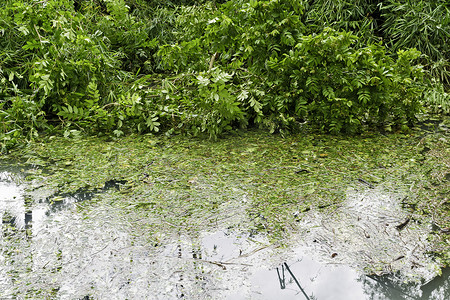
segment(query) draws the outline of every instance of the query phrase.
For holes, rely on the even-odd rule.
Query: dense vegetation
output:
[[[152,132],[206,134],[213,138],[232,128],[254,126],[272,131],[293,131],[305,126],[321,131],[335,133],[343,132],[354,133],[375,127],[407,129],[424,108],[434,112],[449,113],[450,55],[450,6],[446,0],[409,1],[405,0],[363,0],[353,1],[309,0],[287,1],[282,0],[178,1],[132,0],[5,0],[0,3],[0,140],[3,151],[20,140],[36,138],[39,132],[61,131],[66,135],[83,133],[123,135],[132,132]]]

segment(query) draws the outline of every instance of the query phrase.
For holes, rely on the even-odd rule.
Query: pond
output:
[[[202,226],[181,224],[159,216],[166,213],[150,202],[137,201],[127,192],[126,181],[107,181],[103,186],[85,191],[61,193],[39,180],[26,180],[26,176],[38,173],[39,165],[24,169],[9,163],[0,167],[0,214],[2,221],[0,264],[0,299],[44,298],[69,299],[346,299],[450,299],[450,272],[446,268],[439,277],[439,264],[427,254],[428,236],[433,229],[431,224],[417,222],[399,204],[405,196],[402,191],[387,193],[386,189],[366,187],[364,183],[346,188],[344,202],[328,211],[309,209],[294,212],[294,218],[301,213],[302,217],[295,220],[297,228],[283,244],[276,243],[264,231],[247,228],[251,215],[247,210],[254,195],[235,187],[229,191],[228,201],[217,206],[214,214],[208,214],[201,220]],[[129,197],[126,205],[120,200]],[[217,220],[217,214],[227,220]],[[372,265],[369,276],[367,265]],[[195,219],[185,219],[193,223]]]

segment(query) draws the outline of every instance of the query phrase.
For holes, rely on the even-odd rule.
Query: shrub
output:
[[[421,67],[415,64],[420,55],[417,50],[400,48],[413,42],[409,39],[401,39],[392,28],[386,34],[397,53],[390,53],[375,37],[383,20],[375,0],[359,0],[356,6],[347,1],[265,0],[200,1],[88,0],[8,0],[0,3],[0,92],[1,140],[10,144],[21,135],[33,138],[38,130],[49,129],[55,124],[69,130],[75,127],[88,133],[113,133],[118,136],[132,132],[184,131],[190,134],[205,133],[213,138],[236,126],[257,126],[273,132],[291,130],[306,122],[325,132],[358,132],[370,126],[393,125],[406,126],[421,108],[420,99],[423,73]],[[447,58],[434,56],[425,62],[445,80]],[[397,6],[396,15],[409,5],[388,0],[381,6],[387,23],[398,24],[398,18],[391,18],[384,5],[388,3]],[[433,37],[433,45],[441,43],[447,23],[443,22],[444,28]],[[437,5],[423,6],[449,12],[439,0]],[[335,15],[326,8],[338,8]],[[326,27],[327,22],[337,30]]]
[[[385,47],[379,44],[363,45],[356,36],[348,32],[341,32],[327,28],[317,34],[305,35],[308,30],[302,23],[304,8],[300,1],[250,1],[234,0],[222,5],[219,12],[212,16],[206,25],[202,25],[204,35],[184,36],[183,46],[167,44],[159,53],[170,68],[179,72],[196,72],[208,70],[208,56],[213,57],[210,61],[236,75],[233,83],[245,94],[241,98],[240,107],[246,119],[245,123],[254,123],[272,130],[292,128],[299,120],[308,121],[325,132],[357,132],[363,130],[362,125],[391,124],[403,126],[412,121],[421,108],[419,100],[423,90],[421,83],[423,75],[421,67],[413,64],[420,54],[417,50],[398,51],[396,60],[389,57]],[[181,28],[189,24],[180,23]]]

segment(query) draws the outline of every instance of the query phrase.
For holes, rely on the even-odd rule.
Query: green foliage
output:
[[[193,13],[202,20],[196,30],[188,30],[179,44],[164,46],[159,52],[166,67],[177,72],[203,72],[214,63],[238,75],[233,82],[243,93],[240,109],[245,113],[245,123],[253,123],[271,130],[295,128],[298,121],[308,121],[321,130],[334,133],[362,131],[364,124],[392,124],[405,127],[421,109],[419,98],[422,93],[421,80],[423,76],[421,68],[411,63],[421,54],[415,50],[399,51],[397,60],[390,58],[384,47],[378,44],[370,44],[364,47],[358,37],[346,32],[340,32],[327,28],[317,34],[305,35],[309,30],[303,23],[305,7],[301,1],[235,1],[226,2],[206,23],[204,15]],[[177,25],[185,28],[192,24],[181,23]],[[191,14],[189,18],[178,20],[192,20]]]
[[[448,81],[448,8],[442,0],[435,2],[388,1],[360,0],[356,1],[260,0],[201,1],[93,0],[7,0],[0,3],[0,113],[2,145],[11,145],[20,137],[34,138],[38,131],[62,128],[64,132],[78,131],[88,133],[124,135],[133,132],[183,132],[194,135],[204,133],[213,138],[235,127],[257,126],[269,130],[287,132],[308,124],[327,132],[361,132],[368,126],[396,126],[405,128],[421,109],[423,71],[415,62],[425,63],[425,70],[445,85]],[[438,101],[435,94],[428,92],[425,101],[432,105]],[[389,43],[391,50],[381,44],[380,37]]]
[[[449,86],[450,83],[450,8],[446,0],[429,1],[421,0],[417,1],[395,0],[383,1],[382,10],[382,15],[385,20],[382,27],[387,41],[394,51],[403,48],[415,47],[426,56],[425,61],[432,76],[438,79]]]
[[[424,99],[425,105],[429,108],[431,112],[436,113],[443,113],[449,115],[450,113],[450,93],[445,92],[443,84],[434,82],[432,86],[424,92]]]
[[[158,68],[158,62],[153,58],[162,26],[148,26],[146,21],[130,14],[130,8],[124,0],[86,1],[58,0],[40,1],[26,0],[10,1],[0,3],[0,83],[0,100],[2,129],[0,139],[3,143],[11,144],[13,140],[12,135],[33,137],[39,129],[49,128],[46,121],[59,118],[64,126],[73,127],[90,132],[96,131],[103,132],[122,130],[122,124],[129,122],[130,126],[126,131],[157,131],[159,127],[153,105],[147,105],[145,109],[139,110],[139,101],[133,101],[142,97],[137,90],[135,73],[142,72],[150,73]],[[134,113],[130,112],[129,106],[134,107]],[[156,30],[159,35],[151,36]],[[146,84],[140,81],[141,88]]]
[[[221,53],[222,57],[222,61],[231,60],[230,67],[236,69],[242,66],[256,73],[264,73],[266,68],[265,64],[269,57],[277,57],[283,54],[294,45],[302,35],[305,29],[304,25],[301,21],[301,16],[304,8],[301,1],[230,1],[222,7],[222,13],[210,21],[205,34],[205,41],[212,51]]]
[[[386,0],[382,1],[368,0],[349,1],[345,0],[316,0],[314,1],[304,1],[306,6],[305,21],[311,32],[318,33],[326,27],[331,27],[337,30],[350,31],[362,38],[358,42],[364,45],[383,40],[389,47],[390,51],[393,55],[399,50],[409,48],[417,48],[423,55],[420,60],[425,66],[431,77],[437,79],[449,86],[450,70],[448,43],[450,39],[450,9],[446,0],[435,1],[423,0],[418,1],[400,0]]]
[[[193,70],[200,71],[208,69],[211,56],[220,52],[219,58],[221,63],[230,65],[233,70],[242,67],[247,67],[260,70],[264,69],[267,56],[277,55],[293,45],[301,35],[303,26],[299,18],[303,8],[299,1],[250,1],[236,0],[229,1],[220,7],[220,11],[216,11],[209,4],[201,8],[194,7],[183,10],[177,21],[177,30],[178,43],[174,45],[167,45],[160,50],[160,55],[168,67],[177,71]],[[251,64],[244,65],[246,60],[251,60]]]
[[[43,129],[47,128],[45,120],[45,114],[41,109],[38,103],[29,100],[29,97],[21,95],[11,96],[0,102],[0,137],[1,147],[0,152],[4,152],[10,147],[17,143],[19,139],[24,137],[28,139],[32,139],[36,137],[39,129]]]
[[[181,100],[184,110],[183,122],[189,124],[190,129],[193,134],[197,134],[201,132],[207,132],[211,138],[215,138],[224,131],[231,130],[234,122],[245,122],[244,114],[240,106],[238,91],[236,87],[231,83],[234,76],[219,69],[215,69],[211,72],[205,73],[200,73],[195,76],[190,76],[187,83],[188,92],[184,94]]]
[[[417,58],[421,54],[414,49],[398,53],[399,58],[395,61],[387,56],[385,48],[375,44],[360,48],[351,47],[358,38],[346,32],[337,32],[328,28],[319,34],[306,36],[279,63],[273,62],[271,65],[279,78],[283,75],[284,81],[289,84],[280,86],[278,94],[284,94],[290,97],[298,116],[312,121],[323,130],[333,132],[357,132],[362,130],[361,124],[382,124],[388,122],[403,125],[413,120],[415,115],[420,109],[419,97],[423,93],[419,82],[422,77],[421,67],[411,65],[411,61]]]
[[[305,14],[305,18],[310,30],[317,33],[327,27],[331,27],[336,30],[353,32],[364,39],[360,41],[364,43],[377,41],[379,39],[376,35],[381,22],[379,16],[378,6],[380,1],[370,0],[358,0],[354,1],[342,0],[317,0],[313,1],[307,1],[307,9]]]

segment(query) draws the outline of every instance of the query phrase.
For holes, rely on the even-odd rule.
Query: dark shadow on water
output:
[[[328,267],[324,265],[318,269],[313,267],[316,263],[304,257],[298,261],[293,263],[294,271],[292,271],[288,264],[284,263],[276,269],[280,291],[279,296],[285,299],[294,299],[295,297],[290,298],[283,293],[283,290],[296,290],[295,296],[299,299],[311,300],[334,299],[367,299],[390,300],[443,300],[450,299],[450,268],[442,270],[442,275],[425,284],[403,283],[399,283],[400,276],[386,275],[382,276],[358,275],[344,267],[340,272],[336,273],[333,267]],[[273,285],[274,290],[270,292],[266,292],[267,294],[278,295],[275,290],[277,285]],[[335,285],[341,285],[341,289],[336,289]]]
[[[0,164],[0,217],[2,226],[8,226],[12,229],[22,230],[31,229],[33,217],[33,210],[34,200],[25,195],[24,188],[24,182],[27,175],[27,171],[34,169],[34,166],[20,165],[2,161]],[[47,197],[39,202],[48,204],[48,208],[44,215],[49,216],[54,213],[63,210],[68,209],[77,203],[92,200],[98,194],[106,192],[109,190],[118,190],[127,182],[122,180],[109,180],[100,188],[89,190],[80,190],[74,193],[57,193]]]
[[[442,275],[427,283],[421,286],[422,294],[422,299],[450,299],[450,268],[447,268],[442,271]]]
[[[391,299],[395,300],[399,299],[436,300],[443,300],[450,299],[450,269],[449,268],[442,270],[442,275],[437,277],[425,284],[404,284],[398,283],[398,278],[394,279],[392,275],[380,276],[366,276],[363,282],[363,285],[367,295],[377,299]]]
[[[54,212],[66,209],[76,203],[92,200],[96,195],[106,192],[109,190],[119,190],[121,186],[127,182],[123,180],[110,180],[105,183],[103,187],[98,189],[88,190],[81,189],[73,193],[66,193],[56,194],[49,196],[44,201],[50,204],[50,210],[46,213],[49,215]]]

